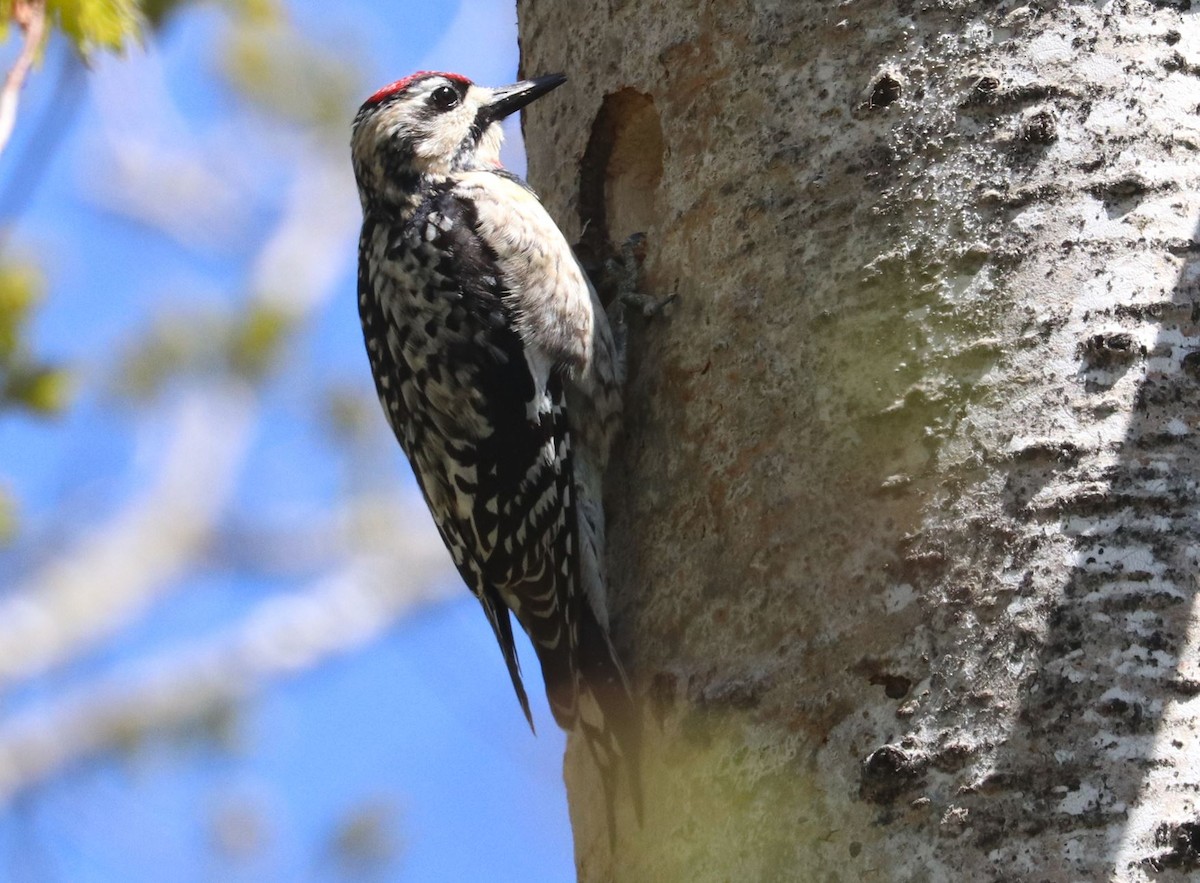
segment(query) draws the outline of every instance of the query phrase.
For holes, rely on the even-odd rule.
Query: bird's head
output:
[[[352,151],[355,172],[364,202],[369,194],[385,195],[388,191],[409,192],[421,178],[439,178],[464,169],[498,167],[502,134],[499,121],[565,82],[564,75],[545,76],[494,89],[476,85],[462,75],[421,71],[381,88],[362,104],[353,124]]]

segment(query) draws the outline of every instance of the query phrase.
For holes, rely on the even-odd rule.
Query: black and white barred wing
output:
[[[476,228],[483,243],[495,257],[536,393],[526,415],[542,421],[547,413],[554,447],[547,447],[540,462],[550,469],[535,482],[546,496],[538,497],[534,512],[558,510],[554,524],[539,524],[547,578],[558,580],[558,620],[568,625],[564,638],[573,681],[556,685],[562,701],[555,703],[556,688],[543,658],[549,692],[560,722],[567,727],[567,700],[578,701],[580,687],[599,701],[598,715],[632,717],[628,686],[608,636],[603,573],[603,522],[600,480],[620,410],[620,369],[612,336],[598,299],[559,229],[534,195],[517,180],[501,174],[480,172],[464,174],[454,189],[476,213]],[[539,586],[539,597],[550,598],[549,585]]]
[[[479,235],[474,205],[447,192],[426,207],[396,242],[364,242],[363,321],[380,398],[409,459],[438,528],[464,580],[480,600],[496,634],[525,715],[529,714],[507,612],[515,613],[537,650],[555,718],[564,726],[573,725],[576,678],[572,607],[578,603],[571,464],[560,371],[547,369],[535,377],[495,252]],[[439,255],[437,264],[421,267],[426,232],[432,232],[429,253]]]
[[[523,445],[506,430],[507,412],[520,408],[531,393],[527,372],[521,366],[519,339],[508,327],[495,264],[472,276],[440,272],[433,248],[423,253],[426,224],[397,227],[367,220],[362,232],[358,281],[360,317],[378,396],[389,422],[407,457],[439,532],[466,584],[481,602],[499,644],[523,712],[532,726],[532,717],[520,673],[508,607],[485,574],[494,530],[486,502],[476,497],[480,471],[495,473],[496,430],[516,449]],[[436,248],[444,254],[449,246],[457,261],[491,261],[467,222],[456,216],[461,207],[447,193],[439,206],[428,207],[454,223],[442,223]]]

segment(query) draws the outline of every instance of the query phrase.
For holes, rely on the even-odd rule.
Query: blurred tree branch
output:
[[[166,377],[192,372],[208,378],[198,390],[195,375],[185,385],[172,387],[173,393],[183,397],[162,468],[150,491],[30,579],[0,606],[0,689],[69,659],[128,624],[155,599],[176,586],[207,548],[224,503],[232,494],[260,402],[249,384],[262,379],[278,355],[279,340],[235,326],[229,335],[207,334],[191,321],[189,342],[227,350],[212,358],[151,358],[151,367],[143,366],[141,384],[156,392]],[[250,299],[247,311],[251,327],[258,310],[287,312],[292,328],[322,305],[331,292],[339,216],[320,202],[295,198],[262,251],[253,277],[261,296]],[[321,173],[336,174],[329,163],[321,163],[299,186],[304,192],[320,186]],[[275,255],[281,249],[290,259],[282,262]]]
[[[66,550],[0,602],[0,691],[82,652],[125,625],[182,576],[198,551],[205,546],[213,523],[232,492],[254,419],[249,392],[228,386],[217,393],[191,392],[179,406],[162,468],[150,487],[108,523],[91,531],[72,549]]]
[[[13,0],[11,17],[22,32],[22,49],[6,77],[0,95],[0,154],[4,152],[15,126],[20,92],[24,85],[27,75],[33,64],[45,33],[45,0]]]
[[[0,253],[6,250],[12,226],[25,210],[43,180],[64,136],[70,129],[85,94],[83,74],[86,70],[77,53],[70,51],[59,52],[58,71],[51,100],[41,114],[15,162],[22,174],[9,177],[0,190]]]
[[[224,711],[282,677],[293,676],[372,641],[414,607],[441,599],[453,584],[442,547],[425,531],[394,531],[396,511],[390,509],[382,521],[388,535],[389,554],[358,556],[333,576],[292,595],[265,600],[238,624],[218,636],[141,660],[0,723],[0,804],[88,755],[133,745],[153,732],[184,728]]]
[[[246,260],[233,279],[223,278],[213,300],[188,297],[193,278],[153,277],[163,296],[141,326],[126,324],[132,339],[124,359],[79,348],[94,370],[78,372],[95,389],[106,381],[153,426],[159,462],[148,475],[133,472],[139,491],[104,503],[114,509],[81,533],[78,513],[53,512],[51,518],[67,522],[71,542],[44,546],[36,564],[0,596],[0,694],[80,658],[67,677],[83,679],[10,698],[16,708],[0,720],[0,806],[91,755],[128,749],[159,733],[193,733],[228,720],[231,707],[278,681],[370,643],[415,606],[433,601],[457,583],[427,517],[415,517],[378,485],[378,469],[363,483],[327,493],[308,510],[321,516],[267,524],[238,507],[255,428],[269,425],[273,408],[299,405],[307,431],[329,429],[330,457],[356,476],[367,471],[382,424],[367,384],[339,391],[337,375],[304,349],[302,338],[344,281],[359,213],[344,149],[344,115],[359,87],[344,54],[290,32],[277,3],[229,2],[229,29],[213,43],[223,84],[241,101],[240,114],[213,123],[189,117],[168,84],[168,69],[153,48],[129,65],[101,65],[89,72],[100,124],[84,151],[92,165],[80,167],[79,187],[149,235],[182,242],[191,257]],[[253,593],[264,568],[310,583],[260,601],[226,629],[100,670],[88,653],[106,642],[120,655],[127,629],[193,576],[221,566]],[[87,69],[87,46],[112,46],[112,35],[132,36],[143,19],[155,28],[174,4],[46,0],[48,27],[64,31],[85,59],[69,58],[62,77]],[[8,187],[6,223],[20,214],[48,153],[40,133],[22,133],[20,161]],[[108,24],[83,14],[99,5],[116,11]],[[371,434],[359,429],[365,398]],[[30,335],[14,324],[13,346]],[[62,126],[53,108],[43,123]],[[132,272],[118,284],[144,284]]]

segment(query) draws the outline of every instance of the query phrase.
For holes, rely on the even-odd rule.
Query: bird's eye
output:
[[[459,97],[457,92],[450,86],[443,85],[434,90],[431,95],[431,101],[434,107],[440,111],[446,111],[455,107],[459,102]]]

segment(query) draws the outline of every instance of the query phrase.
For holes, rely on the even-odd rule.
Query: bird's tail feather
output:
[[[489,590],[479,597],[500,646],[514,689],[523,712],[532,731],[536,734],[528,697],[524,688],[516,648],[513,637],[512,626],[509,609],[504,605],[498,594],[493,590]]]
[[[589,605],[585,605],[584,626],[581,630],[580,658],[581,662],[581,724],[591,743],[604,746],[626,772],[637,818],[642,820],[641,758],[641,718],[629,682],[607,631],[595,620]],[[598,724],[594,726],[589,719],[588,708],[593,701],[600,711]]]
[[[581,608],[578,638],[571,654],[573,659],[565,666],[553,651],[539,651],[551,707],[560,726],[581,732],[604,782],[610,837],[615,831],[615,807],[621,773],[627,777],[631,801],[640,825],[643,813],[643,796],[641,778],[641,733],[640,718],[631,688],[606,629],[601,626],[589,604],[583,603]]]

